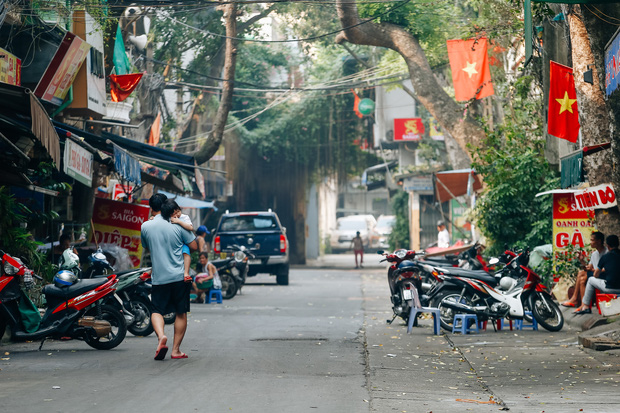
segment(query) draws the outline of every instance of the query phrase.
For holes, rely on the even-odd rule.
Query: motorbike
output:
[[[241,294],[241,289],[246,281],[249,269],[248,260],[255,257],[253,253],[244,246],[232,245],[231,248],[234,252],[232,256],[222,259],[210,261],[216,268],[222,284],[222,295],[223,299],[232,299],[237,293]]]
[[[154,331],[151,321],[151,315],[153,310],[153,306],[149,296],[151,288],[151,286],[145,282],[150,279],[150,268],[142,268],[125,271],[116,272],[118,283],[116,290],[115,295],[106,299],[106,304],[119,308],[124,313],[128,331],[134,335],[139,336],[147,336],[153,333]],[[100,248],[88,257],[91,264],[86,270],[80,272],[83,279],[87,279],[105,277],[110,272],[114,272],[114,268],[111,266],[102,250]]]
[[[125,337],[127,330],[123,316],[116,308],[104,304],[105,299],[113,294],[118,282],[115,274],[104,278],[88,280],[81,280],[74,274],[66,270],[61,270],[54,276],[54,284],[45,285],[42,291],[46,304],[45,312],[42,318],[35,307],[22,290],[22,283],[26,289],[34,287],[35,280],[44,280],[25,265],[20,259],[1,251],[2,267],[0,275],[0,337],[4,334],[6,326],[10,326],[13,340],[42,340],[39,349],[40,351],[46,339],[79,339],[95,349],[107,350],[117,347]],[[29,303],[31,307],[30,314],[38,316],[38,326],[32,324],[27,332],[20,307]]]
[[[436,288],[427,294],[421,295],[423,272],[431,272],[433,268],[415,259],[425,253],[416,252],[412,250],[400,249],[389,255],[383,251],[378,251],[377,253],[386,257],[379,262],[387,261],[391,264],[388,269],[387,277],[390,290],[390,296],[392,304],[393,316],[391,320],[386,321],[390,325],[398,316],[408,324],[411,309],[416,293],[424,306],[444,287],[440,283],[436,284]],[[417,317],[413,324],[417,326]]]
[[[447,281],[459,287],[461,292],[452,291],[441,296],[437,306],[440,310],[442,327],[451,331],[454,316],[458,313],[476,314],[479,321],[496,320],[507,317],[513,319],[527,319],[525,311],[531,311],[533,318],[542,326],[549,331],[559,331],[563,327],[564,321],[563,315],[559,307],[551,298],[550,290],[541,283],[541,278],[528,266],[529,260],[529,252],[527,249],[519,253],[507,250],[504,254],[509,260],[505,267],[495,275],[496,285],[488,280],[464,277],[453,273],[452,269],[435,269],[438,273],[438,278],[443,282]]]

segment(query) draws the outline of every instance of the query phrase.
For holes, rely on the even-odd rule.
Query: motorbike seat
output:
[[[493,286],[497,285],[497,279],[493,276],[482,270],[469,270],[455,267],[453,268],[449,268],[450,275],[458,276],[462,277],[475,279],[478,280],[483,281]]]
[[[52,284],[46,285],[43,289],[44,296],[64,298],[63,299],[76,297],[84,293],[94,289],[104,284],[108,281],[107,278],[96,278],[92,279],[83,279],[68,287],[59,288]]]

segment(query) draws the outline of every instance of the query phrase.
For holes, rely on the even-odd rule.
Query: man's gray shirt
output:
[[[141,237],[142,245],[150,251],[152,266],[152,285],[159,285],[167,284],[184,280],[184,266],[182,248],[184,244],[189,244],[196,239],[191,232],[184,229],[179,225],[173,224],[168,221],[163,219],[160,215],[156,215],[152,220],[144,222],[141,227]]]

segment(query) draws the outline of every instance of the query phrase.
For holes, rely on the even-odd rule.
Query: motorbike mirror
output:
[[[382,250],[378,250],[377,253],[379,255],[383,255],[384,253],[384,251]]]
[[[490,259],[489,262],[490,265],[494,265],[498,263],[499,263],[499,259],[495,257],[494,257]]]

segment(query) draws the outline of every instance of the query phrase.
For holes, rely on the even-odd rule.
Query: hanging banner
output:
[[[620,83],[620,39],[619,32],[617,32],[613,38],[607,45],[605,49],[605,81],[606,95],[609,96],[617,89]]]
[[[64,173],[87,186],[92,188],[92,178],[93,172],[92,168],[93,162],[93,154],[76,143],[67,138],[65,142],[64,159],[64,167],[63,169]]]
[[[425,132],[424,125],[421,118],[411,118],[407,119],[394,119],[394,141],[417,141],[421,140]]]
[[[557,193],[553,195],[553,247],[554,255],[565,250],[570,244],[576,248],[589,249],[589,244],[590,236],[594,229],[588,212],[579,210],[576,203],[573,193]]]
[[[595,187],[591,187],[574,193],[577,210],[584,211],[598,209],[606,209],[617,206],[617,202],[614,189],[612,184],[603,184]]]
[[[64,37],[59,47],[44,73],[35,90],[34,94],[41,99],[56,105],[61,105],[65,97],[89,51],[91,46],[79,37],[68,31]]]
[[[142,223],[148,220],[149,216],[149,206],[119,202],[101,198],[95,198],[93,217],[94,228],[90,240],[91,243],[97,242],[99,244],[105,243],[118,245],[119,247],[127,249],[134,268],[140,267],[143,250],[140,237]]]
[[[18,86],[22,85],[21,84],[21,60],[14,55],[1,48],[0,49],[0,82]]]

